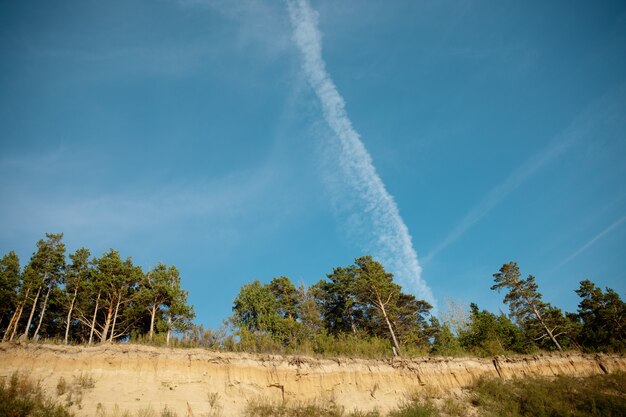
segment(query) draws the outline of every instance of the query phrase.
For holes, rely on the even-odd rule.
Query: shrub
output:
[[[0,416],[15,417],[70,417],[74,415],[61,405],[46,397],[40,383],[35,383],[26,377],[15,372],[7,381],[3,381],[0,387]]]
[[[583,417],[589,416],[600,417],[626,416],[626,374],[622,373],[607,375],[599,375],[585,378],[559,377],[553,379],[539,378],[518,379],[506,381],[496,379],[479,381],[473,389],[475,395],[473,403],[488,412],[497,415],[534,417],[552,416],[556,417],[560,416]]]

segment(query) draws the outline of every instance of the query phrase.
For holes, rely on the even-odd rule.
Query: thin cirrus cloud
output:
[[[383,262],[390,271],[394,273],[399,282],[416,294],[434,305],[435,300],[431,291],[421,275],[421,268],[407,227],[400,215],[399,210],[393,198],[386,189],[373,164],[372,159],[354,128],[346,112],[344,101],[327,71],[322,56],[321,34],[317,24],[318,15],[305,0],[287,1],[289,14],[293,27],[294,39],[303,57],[303,70],[308,81],[320,101],[325,121],[339,141],[339,161],[342,178],[359,198],[358,208],[361,215],[369,220],[368,245],[374,256]]]
[[[105,240],[119,239],[121,235],[132,235],[174,226],[179,229],[189,222],[212,222],[216,228],[226,228],[252,216],[244,208],[253,204],[259,210],[264,210],[263,201],[279,174],[271,164],[262,164],[255,168],[237,172],[209,181],[201,179],[190,181],[165,184],[155,187],[145,180],[138,179],[134,184],[82,185],[78,187],[75,181],[75,172],[85,171],[85,164],[97,167],[99,163],[83,154],[60,147],[47,153],[23,154],[8,155],[0,158],[0,173],[12,180],[0,186],[0,191],[11,203],[0,207],[0,240],[14,236],[40,234],[42,230],[51,231],[61,230],[69,235],[101,238]],[[44,175],[59,185],[51,187],[36,181]]]
[[[626,214],[620,218],[607,227],[587,242],[565,259],[553,268],[552,268],[551,272],[560,268],[570,262],[598,241],[626,222]]]
[[[587,108],[565,129],[559,134],[543,149],[523,163],[502,182],[491,189],[483,199],[467,213],[442,241],[423,258],[424,263],[429,262],[447,248],[453,244],[508,196],[539,171],[557,159],[571,148],[579,143],[593,131],[595,127],[607,121],[615,120],[616,117],[621,117],[620,109],[623,104],[626,90],[625,85],[621,86],[605,94]]]

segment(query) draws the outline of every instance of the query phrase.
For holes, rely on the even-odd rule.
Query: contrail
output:
[[[530,178],[562,155],[574,146],[582,142],[593,130],[596,126],[611,120],[621,118],[621,111],[626,90],[626,84],[622,84],[617,88],[612,89],[595,101],[576,117],[572,123],[552,140],[546,147],[525,162],[515,170],[502,182],[493,188],[477,205],[472,208],[438,245],[423,258],[423,262],[427,263],[448,247],[454,243],[501,202]]]
[[[318,15],[310,6],[306,0],[288,0],[287,5],[294,32],[294,38],[303,58],[303,69],[308,80],[321,103],[325,120],[339,140],[340,150],[339,158],[341,171],[349,186],[353,188],[360,201],[361,209],[371,225],[373,255],[385,264],[403,286],[435,306],[435,300],[430,289],[421,276],[421,269],[408,229],[400,215],[398,208],[393,198],[387,191],[373,164],[372,159],[354,128],[346,112],[344,101],[327,71],[322,56],[321,35],[317,26]]]
[[[450,245],[457,241],[466,232],[475,224],[486,215],[506,197],[514,191],[529,178],[550,162],[562,154],[571,145],[571,140],[564,140],[547,147],[541,152],[527,161],[510,175],[507,179],[492,189],[483,199],[480,203],[470,210],[454,228],[424,259],[425,263],[429,261]]]
[[[594,237],[577,250],[550,271],[553,271],[559,268],[573,260],[575,258],[606,235],[618,227],[626,221],[626,215],[617,220]]]

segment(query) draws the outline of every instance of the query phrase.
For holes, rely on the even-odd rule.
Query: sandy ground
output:
[[[175,349],[119,344],[87,347],[40,344],[5,344],[0,344],[0,378],[6,378],[16,371],[25,373],[41,382],[49,395],[70,403],[77,416],[95,416],[103,410],[110,414],[116,409],[134,412],[148,408],[159,411],[166,407],[181,416],[240,416],[250,401],[326,402],[333,401],[347,410],[379,410],[385,412],[392,409],[412,395],[427,392],[450,392],[470,384],[482,376],[506,378],[541,375],[545,376],[562,375],[585,376],[619,370],[626,371],[626,358],[621,355],[585,355],[578,353],[488,358],[460,358],[430,357],[418,359],[371,360],[342,358],[334,360],[292,356],[259,355],[208,351],[200,349]]]

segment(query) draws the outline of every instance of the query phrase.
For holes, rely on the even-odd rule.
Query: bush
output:
[[[380,417],[380,414],[376,412],[363,413],[358,411],[346,414],[343,408],[337,405],[331,401],[329,404],[290,404],[288,403],[278,404],[258,402],[251,402],[246,409],[245,414],[246,417]]]
[[[370,337],[358,334],[343,334],[335,337],[327,334],[317,334],[313,343],[313,349],[316,354],[327,356],[360,357],[361,358],[383,358],[392,356],[392,348],[391,344],[388,340],[375,337]]]
[[[418,401],[414,401],[401,406],[399,409],[388,414],[388,417],[437,417],[440,415],[438,410],[432,405],[427,403],[422,403]]]
[[[0,385],[0,416],[13,417],[70,417],[74,415],[61,405],[46,397],[40,383],[35,383],[26,377],[15,373],[7,380]]]
[[[475,395],[473,403],[492,415],[504,415],[513,417],[522,416],[527,417],[560,416],[583,417],[591,416],[598,417],[626,416],[626,374],[622,373],[607,375],[599,375],[585,378],[559,377],[553,379],[539,378],[518,379],[506,381],[496,379],[479,381],[473,389]]]

